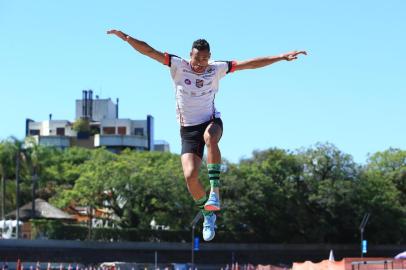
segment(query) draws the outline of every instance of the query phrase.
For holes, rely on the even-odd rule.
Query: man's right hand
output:
[[[111,34],[115,35],[125,41],[127,41],[127,37],[128,35],[124,33],[123,32],[118,30],[113,29],[108,31],[107,30],[107,34]]]
[[[107,30],[107,34],[111,34],[115,35],[125,41],[130,45],[136,50],[142,54],[143,54],[163,64],[167,63],[166,62],[166,58],[165,54],[156,50],[150,46],[145,42],[129,36],[121,31],[113,29],[108,31]]]

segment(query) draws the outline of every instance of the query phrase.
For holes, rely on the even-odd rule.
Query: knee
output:
[[[204,140],[207,147],[209,147],[213,145],[216,145],[218,142],[218,137],[213,134],[211,134],[208,132],[204,134]]]
[[[185,170],[184,171],[184,176],[187,183],[191,183],[194,182],[198,180],[198,170],[191,169],[187,169]]]

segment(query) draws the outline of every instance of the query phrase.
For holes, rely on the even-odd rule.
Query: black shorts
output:
[[[204,133],[208,125],[213,122],[219,125],[223,131],[223,124],[221,118],[215,118],[199,125],[189,126],[185,127],[181,126],[180,131],[182,142],[182,150],[181,154],[188,153],[193,153],[197,155],[201,158],[203,157],[205,144],[204,139]]]

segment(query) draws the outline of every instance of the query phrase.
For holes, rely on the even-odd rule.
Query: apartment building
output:
[[[34,138],[35,142],[41,145],[52,146],[63,149],[68,147],[75,146],[90,148],[104,147],[113,152],[119,152],[126,148],[137,150],[150,151],[169,151],[169,144],[162,140],[154,141],[154,117],[148,114],[145,120],[136,120],[125,118],[119,118],[119,101],[117,98],[115,103],[110,99],[101,99],[97,96],[93,98],[93,90],[84,90],[82,94],[82,99],[76,100],[75,120],[71,121],[67,120],[53,120],[50,114],[49,119],[45,121],[37,122],[31,119],[26,119],[26,137],[30,137]]]

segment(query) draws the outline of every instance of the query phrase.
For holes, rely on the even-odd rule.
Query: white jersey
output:
[[[165,64],[169,66],[171,75],[175,86],[176,106],[177,119],[181,126],[191,126],[200,124],[208,121],[213,118],[220,118],[220,112],[216,110],[214,102],[216,93],[218,92],[220,79],[224,77],[227,73],[232,72],[236,62],[222,61],[217,61],[209,62],[209,65],[203,73],[196,73],[192,68],[190,62],[173,55],[165,54]]]

